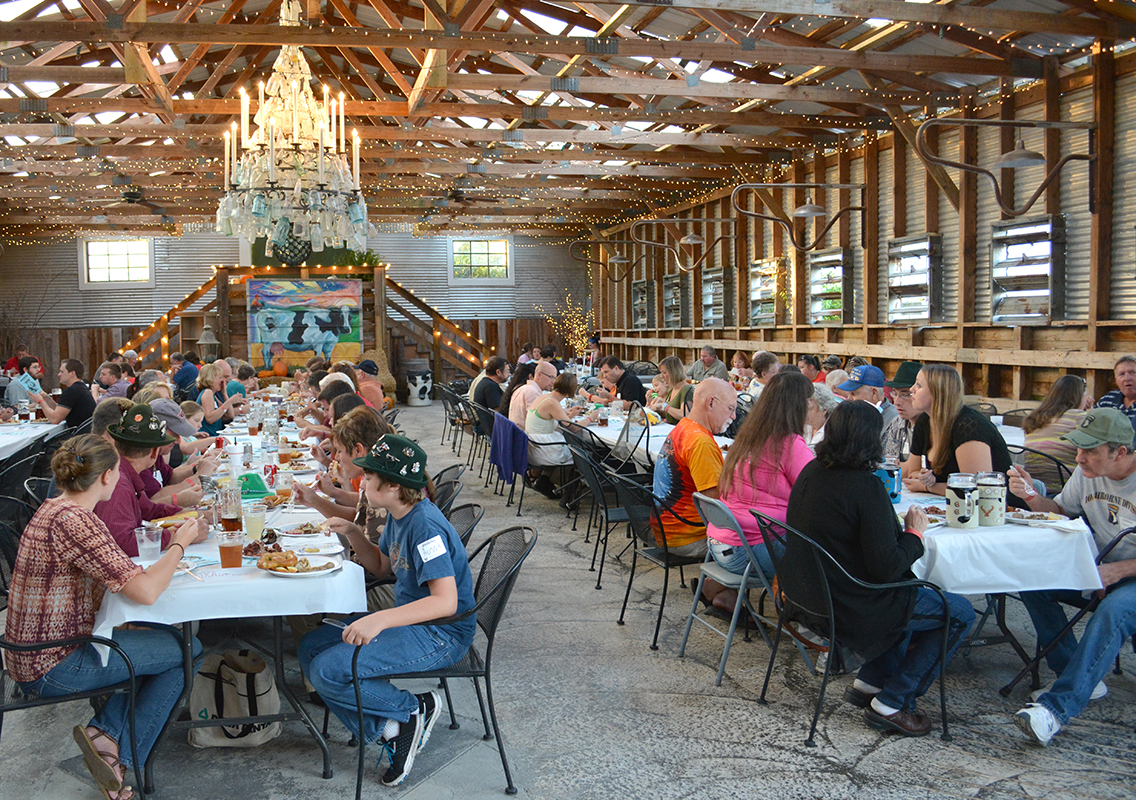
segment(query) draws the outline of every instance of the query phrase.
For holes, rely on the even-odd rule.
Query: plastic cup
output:
[[[239,531],[223,531],[217,534],[221,565],[222,568],[238,568],[242,566],[244,535]]]
[[[293,482],[294,476],[290,473],[282,471],[277,473],[275,490],[276,494],[286,500],[291,500],[292,496]]]
[[[139,559],[145,561],[157,561],[161,555],[162,531],[161,527],[139,527],[134,530],[138,551]]]
[[[254,503],[245,507],[244,512],[244,524],[245,532],[249,540],[260,540],[264,532],[267,507],[264,503]]]

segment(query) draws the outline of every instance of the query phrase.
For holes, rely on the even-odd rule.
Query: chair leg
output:
[[[784,620],[782,615],[779,613],[777,629],[773,641],[771,652],[761,693],[758,702],[763,705],[767,705],[766,695],[781,638]]]
[[[825,668],[821,686],[808,736],[805,743],[806,747],[816,747],[815,740],[815,733],[830,673],[831,664],[833,659],[834,649],[834,645],[830,643],[830,650],[828,656],[825,661]]]
[[[323,718],[322,729],[321,733],[326,740],[328,733],[329,718],[330,716],[329,708],[325,705]]]
[[[489,711],[498,748],[507,782],[506,794],[513,795],[517,794],[517,788],[514,784],[508,764],[505,749],[501,735],[498,721],[496,717],[491,682],[488,672],[485,676],[486,690],[488,701]]]
[[[450,729],[455,730],[460,728],[460,724],[457,722],[450,690],[447,679],[443,678],[441,681],[441,685],[444,691],[451,719]]]
[[[653,639],[649,649],[654,650],[658,650],[658,646],[657,642],[661,626],[661,622],[665,605],[669,580],[669,569],[664,568],[664,583],[660,599],[660,604]]]
[[[724,675],[724,671],[738,623],[745,596],[745,588],[744,584],[738,588],[738,595],[733,613],[729,630],[727,635],[716,678],[715,685],[720,687]],[[699,592],[701,588],[701,578],[699,584]]]
[[[623,602],[620,615],[617,621],[617,625],[625,625],[624,618],[628,602],[635,571],[637,556],[637,548],[633,552],[633,556],[628,583]]]
[[[517,506],[517,516],[520,517],[523,504],[523,500],[525,489],[525,483],[522,478],[521,485],[521,490]]]
[[[696,612],[698,602],[705,579],[705,574],[701,573],[694,596],[691,609],[680,646],[678,657],[683,658],[685,654],[685,650]]]
[[[474,677],[472,680],[479,705],[485,732],[482,738],[485,741],[489,741],[492,737],[489,725],[489,721],[478,678]]]

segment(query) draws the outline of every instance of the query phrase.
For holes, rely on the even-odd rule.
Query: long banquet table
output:
[[[32,422],[10,423],[0,424],[0,459],[8,458],[34,442],[42,439],[47,440],[55,437],[66,431],[66,423],[52,423],[44,421]]]

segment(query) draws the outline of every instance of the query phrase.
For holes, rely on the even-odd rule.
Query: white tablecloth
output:
[[[911,568],[917,577],[933,582],[946,590],[962,594],[1002,593],[1046,589],[1092,590],[1102,588],[1094,560],[1097,550],[1087,525],[1079,519],[1062,528],[1025,526],[1016,524],[970,529],[955,529],[940,525],[929,528],[924,537],[925,554]],[[912,503],[933,504],[945,508],[945,499],[935,495],[904,493],[896,508],[902,515]]]
[[[646,434],[639,444],[638,455],[642,456],[644,451],[649,452],[652,459],[657,457],[667,437],[676,426],[668,423],[657,423],[649,426]],[[609,420],[609,426],[601,427],[593,423],[588,428],[608,445],[615,445],[624,426],[624,419],[618,420]],[[720,446],[729,446],[734,442],[731,438],[716,435],[715,439]]]
[[[1024,446],[1025,442],[1025,433],[1023,429],[1019,427],[1003,425],[998,425],[997,428],[1000,433],[1007,444],[1012,445]]]
[[[28,445],[39,439],[50,439],[62,433],[66,428],[65,423],[27,422],[0,424],[0,458],[6,458],[15,454]]]
[[[166,591],[150,606],[139,604],[119,594],[106,593],[95,623],[94,635],[110,637],[113,628],[128,622],[151,622],[172,624],[209,619],[267,617],[297,614],[329,613],[350,613],[366,611],[365,570],[349,560],[336,572],[309,578],[290,578],[277,576],[252,566],[222,570],[219,566],[197,568],[195,572],[204,580],[198,581],[186,574],[175,575]],[[293,527],[301,522],[322,519],[319,514],[308,509],[285,510],[276,508],[265,521],[269,527],[284,528]],[[187,547],[187,553],[215,559],[220,555],[213,535],[207,541]]]

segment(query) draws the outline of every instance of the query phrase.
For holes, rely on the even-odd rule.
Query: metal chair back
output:
[[[443,514],[448,514],[454,501],[464,486],[459,480],[452,480],[440,484],[435,481],[435,494],[434,503]]]
[[[463,545],[467,545],[475,528],[484,515],[484,508],[478,503],[468,503],[460,506],[453,507],[447,516],[448,520],[457,532]]]
[[[460,463],[449,466],[443,469],[433,476],[434,481],[436,486],[440,484],[459,479],[467,468],[465,464]]]

